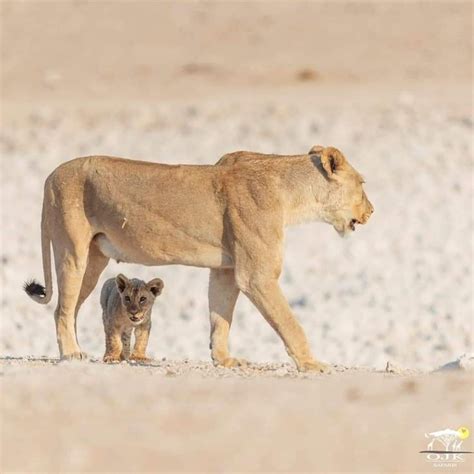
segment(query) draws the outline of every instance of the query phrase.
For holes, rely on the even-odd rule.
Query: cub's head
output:
[[[324,220],[333,225],[340,236],[345,236],[354,231],[356,224],[365,224],[374,210],[363,189],[364,179],[348,162],[338,149],[331,147],[314,146],[308,154],[320,159],[319,163],[314,162],[321,170],[326,179],[327,185],[322,211]]]
[[[163,281],[157,277],[147,283],[137,279],[129,279],[120,273],[116,278],[116,283],[120,296],[122,305],[126,312],[131,322],[135,325],[141,324],[147,312],[153,304],[156,297],[161,293],[164,286]]]

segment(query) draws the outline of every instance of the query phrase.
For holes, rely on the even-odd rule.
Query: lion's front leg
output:
[[[247,283],[241,288],[259,310],[268,322],[278,334],[284,342],[287,352],[295,362],[299,371],[316,371],[324,373],[330,372],[329,368],[326,364],[316,361],[313,357],[305,334],[303,329],[293,314],[286,299],[282,293],[277,280],[273,278],[260,275],[251,275],[243,280]]]
[[[239,292],[239,290],[235,282],[234,273],[233,269],[211,269],[210,274],[208,298],[209,296],[210,326],[210,342],[211,356],[214,363],[225,367],[234,367],[246,365],[245,361],[230,357],[228,346],[228,338],[233,316],[233,313]]]
[[[238,287],[253,303],[282,339],[288,353],[296,363],[298,370],[303,371],[311,370],[321,372],[328,372],[329,368],[324,364],[315,360],[312,356],[309,345],[302,327],[294,316],[287,301],[280,288],[278,281],[283,263],[284,215],[282,207],[278,207],[278,196],[272,196],[269,201],[264,201],[250,212],[244,213],[231,209],[229,213],[234,242],[233,249],[235,279]],[[267,210],[273,208],[273,213]]]

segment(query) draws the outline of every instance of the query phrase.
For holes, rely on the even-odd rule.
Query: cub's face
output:
[[[134,279],[130,280],[120,273],[116,278],[116,283],[120,296],[122,305],[126,313],[133,325],[138,325],[142,323],[146,314],[153,304],[156,298],[162,291],[164,285],[161,279],[157,278],[146,283],[140,280]]]

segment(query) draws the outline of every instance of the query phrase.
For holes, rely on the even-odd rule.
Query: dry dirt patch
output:
[[[424,433],[437,428],[452,427],[458,424],[472,426],[472,407],[469,396],[473,381],[472,374],[459,371],[435,375],[397,376],[371,371],[344,369],[331,376],[299,375],[286,365],[257,366],[247,371],[216,369],[206,363],[164,361],[147,366],[107,365],[100,363],[56,363],[38,360],[3,360],[2,368],[3,471],[122,471],[129,472],[158,471],[310,471],[314,472],[345,471],[411,472],[426,470],[426,462],[419,451],[426,448]]]

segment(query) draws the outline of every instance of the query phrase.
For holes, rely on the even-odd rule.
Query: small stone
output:
[[[441,371],[458,370],[467,370],[469,371],[474,370],[474,353],[465,353],[458,358],[454,361],[449,362],[436,369],[435,372]]]
[[[465,354],[464,354],[458,359],[460,368],[464,370],[474,370],[474,353],[467,353]]]
[[[393,363],[394,362],[387,361],[385,372],[389,373],[400,374],[404,372],[404,370],[400,367]]]
[[[273,371],[275,376],[282,377],[283,377],[289,374],[286,368],[282,367],[281,367]]]

